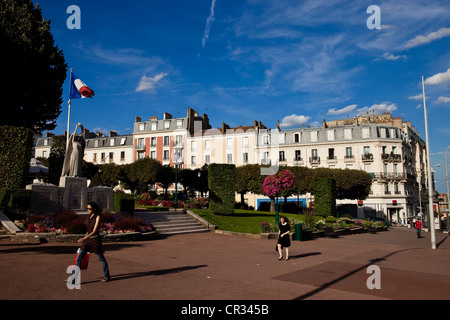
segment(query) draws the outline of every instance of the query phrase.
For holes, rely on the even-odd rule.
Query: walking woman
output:
[[[103,270],[104,278],[101,282],[107,282],[111,280],[109,270],[108,264],[104,256],[103,246],[102,245],[100,231],[100,216],[101,210],[98,205],[94,202],[88,202],[87,209],[89,214],[89,218],[87,220],[87,233],[85,237],[81,238],[76,242],[82,243],[77,259],[76,264],[79,267],[83,258],[87,252],[96,253],[100,262],[101,262]]]
[[[289,256],[289,248],[291,244],[290,237],[290,229],[291,227],[288,220],[285,216],[281,216],[280,219],[279,227],[278,240],[277,246],[278,246],[279,259],[277,260],[282,260],[283,256],[282,253],[282,249],[285,248],[285,254],[286,252],[285,260],[288,260]]]

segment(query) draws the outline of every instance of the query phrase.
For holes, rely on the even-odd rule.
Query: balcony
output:
[[[334,157],[327,157],[327,163],[330,164],[336,164],[338,161],[336,156],[332,156]]]
[[[345,155],[344,160],[345,163],[351,163],[355,162],[355,157],[352,155]]]
[[[135,150],[139,151],[143,151],[147,148],[145,148],[145,144],[138,144],[135,146]]]
[[[320,157],[316,156],[313,156],[309,158],[309,163],[310,161],[311,165],[319,165],[320,163]]]
[[[367,154],[363,154],[362,157],[362,161],[365,163],[372,162],[374,161],[373,156],[373,154],[369,153],[365,153]]]
[[[381,172],[383,173],[370,173],[372,179],[377,180],[406,180],[408,179],[408,175],[403,173],[387,173]]]
[[[402,161],[402,156],[399,154],[394,154],[390,153],[392,154],[381,154],[381,158],[383,162],[391,162],[398,163]]]

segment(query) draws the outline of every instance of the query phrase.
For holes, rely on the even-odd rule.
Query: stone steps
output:
[[[205,232],[209,231],[204,225],[190,217],[190,216],[181,212],[168,211],[166,212],[135,212],[133,216],[140,218],[144,221],[152,224],[160,235],[173,235],[177,234],[190,233]]]

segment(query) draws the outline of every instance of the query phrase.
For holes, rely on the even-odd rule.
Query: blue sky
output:
[[[188,106],[208,115],[213,127],[221,126],[222,120],[231,126],[249,125],[258,119],[272,129],[279,121],[284,128],[321,124],[323,117],[327,120],[340,119],[371,111],[378,113],[386,111],[411,121],[425,141],[424,115],[421,76],[425,78],[431,154],[431,163],[434,167],[437,191],[445,191],[445,152],[450,143],[450,7],[447,1],[394,0],[389,1],[301,0],[231,0],[157,1],[149,0],[117,1],[72,1],[40,0],[44,18],[51,19],[51,29],[58,47],[63,50],[69,68],[96,93],[94,99],[72,100],[71,129],[78,121],[91,131],[116,131],[120,134],[129,134],[136,115],[146,119],[168,112],[175,117],[185,117]],[[78,5],[81,12],[81,30],[68,29],[66,23],[71,14],[65,13],[70,5]],[[64,86],[64,101],[57,128],[52,132],[59,134],[66,130],[69,76]],[[369,29],[366,22],[373,14],[365,12],[371,4],[380,7],[381,29]]]

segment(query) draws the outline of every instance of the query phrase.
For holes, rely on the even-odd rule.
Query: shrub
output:
[[[314,185],[314,202],[316,214],[324,217],[332,215],[335,216],[336,214],[336,181],[331,178],[316,178]]]
[[[234,213],[236,174],[236,169],[235,165],[229,164],[211,164],[208,168],[208,186],[210,191],[209,198],[209,209],[216,214],[230,214]]]
[[[130,214],[133,214],[135,205],[135,201],[133,196],[128,194],[118,192],[114,192],[114,210],[117,212],[126,212]]]
[[[0,126],[0,187],[9,189],[24,188],[29,169],[29,164],[31,157],[31,153],[33,141],[31,130],[26,128],[7,126]]]
[[[74,219],[67,225],[67,229],[68,233],[73,234],[85,234],[87,231],[86,217],[79,216]]]
[[[131,217],[124,217],[114,223],[113,228],[114,230],[131,231],[139,232],[143,229],[141,228],[147,225],[142,221],[142,220]]]
[[[73,211],[69,210],[65,210],[58,212],[52,216],[55,223],[56,224],[62,226],[66,226],[72,222],[70,221],[72,221],[77,218],[77,214]]]

